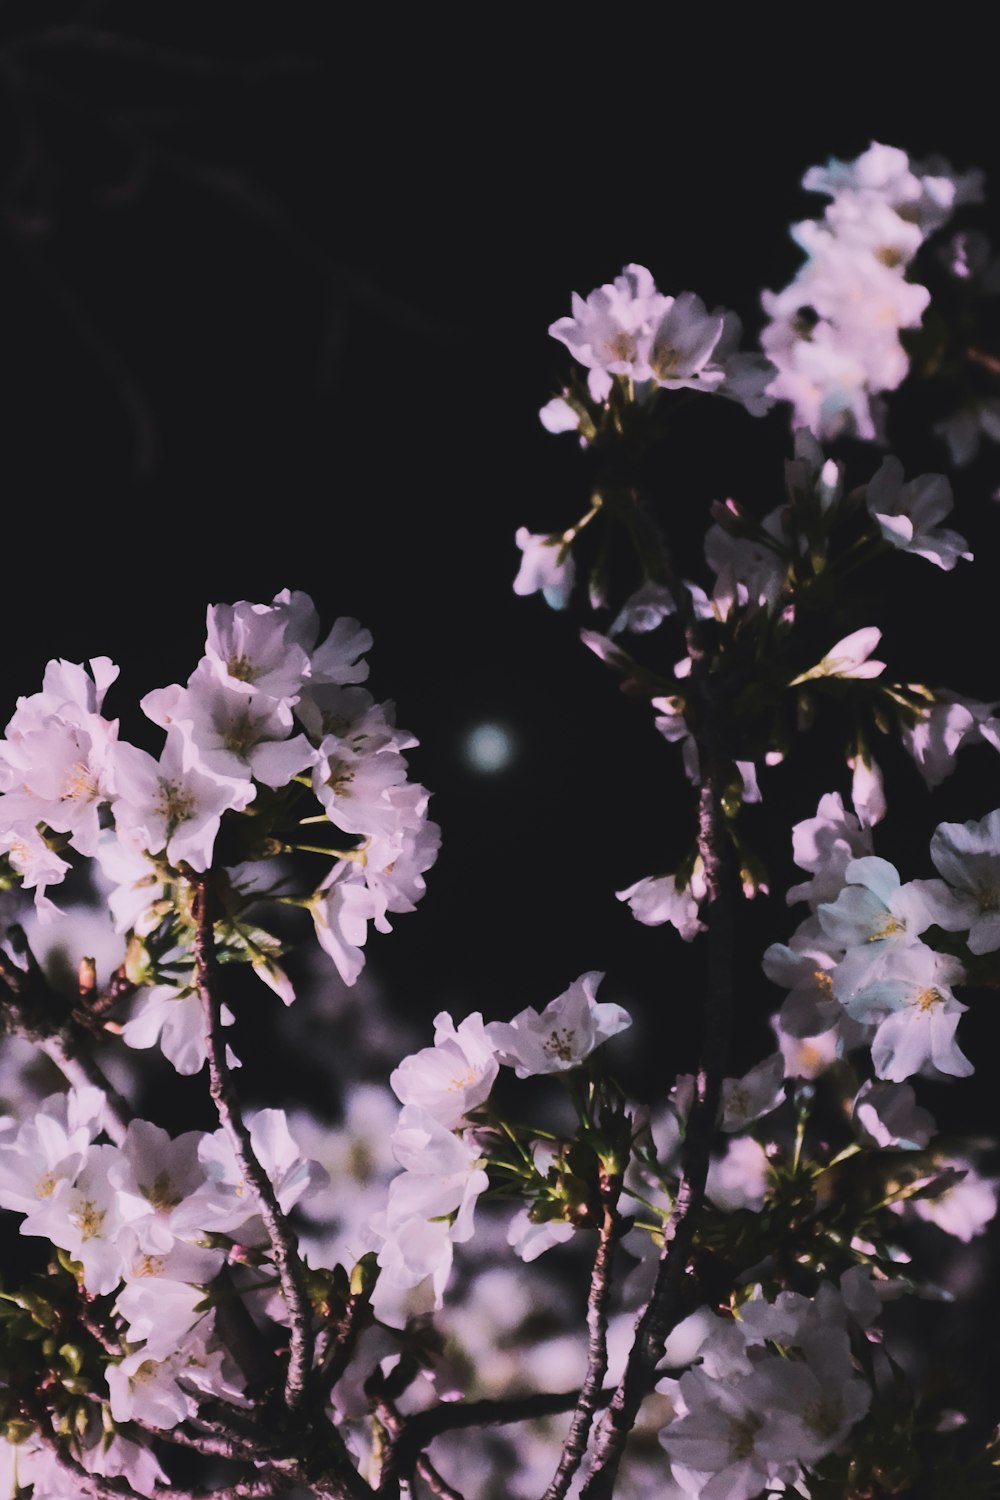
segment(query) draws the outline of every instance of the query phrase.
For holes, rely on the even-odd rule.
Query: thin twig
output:
[[[393,1441],[388,1445],[380,1478],[378,1493],[390,1497],[399,1495],[401,1484],[408,1482],[408,1475],[401,1471],[397,1461],[397,1450],[395,1441],[405,1428],[404,1420],[388,1396],[382,1392],[375,1400],[375,1415]],[[463,1496],[445,1480],[424,1453],[417,1453],[409,1462],[439,1500],[464,1500]]]
[[[50,1058],[73,1087],[98,1087],[105,1095],[106,1103],[104,1129],[116,1144],[121,1145],[132,1116],[130,1106],[109,1081],[89,1052],[89,1035],[73,1019],[67,1002],[48,983],[22,933],[12,928],[7,939],[16,943],[18,956],[24,960],[23,968],[0,948],[0,1027],[31,1040]]]
[[[545,1500],[563,1500],[584,1456],[598,1399],[608,1367],[607,1331],[614,1247],[619,1225],[617,1206],[622,1184],[620,1177],[610,1178],[602,1168],[601,1181],[603,1216],[591,1278],[587,1312],[588,1340],[588,1361],[585,1379],[578,1398],[570,1430],[565,1440],[557,1470],[545,1494]]]
[[[371,1303],[368,1295],[352,1295],[347,1299],[344,1312],[332,1334],[324,1354],[324,1361],[320,1371],[322,1388],[328,1393],[332,1391],[346,1369],[365,1325],[362,1316]]]
[[[65,1450],[56,1434],[45,1424],[40,1424],[40,1437],[52,1453],[59,1468],[73,1477],[83,1494],[96,1496],[100,1500],[148,1500],[141,1492],[135,1490],[127,1480],[119,1476],[107,1477],[92,1474]],[[169,1486],[156,1486],[156,1500],[267,1500],[291,1486],[292,1480],[279,1473],[236,1481],[231,1485],[210,1489],[186,1489]]]
[[[180,1426],[169,1429],[148,1428],[140,1424],[144,1431],[164,1442],[196,1451],[204,1455],[221,1457],[234,1461],[254,1461],[260,1458],[259,1451],[246,1444],[240,1444],[232,1439],[186,1429]]]
[[[572,1390],[558,1393],[538,1393],[514,1398],[488,1398],[475,1401],[445,1403],[407,1417],[402,1431],[396,1443],[396,1450],[400,1468],[404,1471],[415,1462],[415,1455],[441,1434],[484,1426],[513,1424],[561,1414],[573,1410],[579,1399],[580,1391]],[[613,1389],[606,1389],[597,1394],[594,1403],[596,1410],[608,1406],[614,1393]]]
[[[611,1500],[627,1438],[635,1423],[642,1402],[653,1387],[669,1333],[689,1310],[691,1279],[689,1268],[700,1208],[703,1203],[728,1048],[733,1001],[733,948],[735,923],[731,842],[725,826],[721,797],[731,759],[725,737],[726,697],[712,676],[712,632],[697,616],[691,591],[675,569],[664,535],[647,514],[650,537],[659,550],[662,574],[677,606],[691,662],[691,686],[699,701],[701,721],[695,734],[701,770],[697,841],[706,886],[705,913],[707,968],[704,1037],[692,1104],[681,1151],[680,1180],[652,1291],[636,1322],[634,1339],[620,1382],[599,1431],[580,1500]]]
[[[590,1471],[581,1492],[581,1500],[611,1500],[625,1444],[643,1400],[655,1383],[655,1369],[663,1355],[667,1336],[687,1312],[688,1267],[704,1193],[721,1094],[732,1011],[732,958],[734,923],[731,872],[718,792],[711,771],[703,781],[699,811],[699,843],[708,891],[706,914],[708,957],[704,1043],[681,1155],[681,1179],[652,1291],[637,1320],[635,1338],[619,1385],[601,1427]]]
[[[272,1183],[257,1158],[228,1068],[221,1019],[221,999],[218,991],[211,891],[203,878],[196,888],[197,930],[195,940],[195,959],[198,990],[204,1012],[211,1095],[243,1175],[254,1193],[271,1244],[290,1321],[289,1361],[284,1393],[287,1408],[292,1412],[301,1406],[312,1366],[313,1350],[312,1312],[305,1284],[296,1236],[281,1210]]]

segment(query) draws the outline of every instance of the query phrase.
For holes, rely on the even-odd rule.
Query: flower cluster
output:
[[[838,793],[824,795],[815,816],[795,827],[795,862],[813,878],[789,891],[789,900],[807,900],[812,910],[786,944],[773,944],[763,958],[766,973],[791,991],[781,1011],[782,1026],[793,1036],[811,1037],[835,1030],[846,1046],[870,1045],[876,1077],[898,1082],[923,1071],[966,1077],[974,1069],[954,1039],[959,1019],[967,1007],[956,998],[952,988],[965,980],[967,971],[958,957],[923,940],[929,930],[966,935],[967,952],[977,958],[1000,950],[1000,899],[1000,810],[979,821],[939,825],[931,841],[931,857],[942,878],[902,882],[895,866],[871,853],[871,832],[846,810]]]
[[[803,178],[803,188],[831,198],[821,220],[803,220],[791,232],[808,259],[791,283],[779,292],[764,292],[762,305],[769,318],[760,342],[779,371],[769,387],[769,395],[793,404],[795,424],[805,426],[824,440],[846,431],[871,441],[882,431],[881,393],[896,390],[909,372],[909,359],[899,331],[918,327],[931,297],[927,288],[907,275],[924,240],[945,226],[958,206],[982,197],[982,173],[957,173],[944,160],[918,164],[897,148],[875,143],[852,163],[832,160],[824,167],[810,167]]]
[[[158,757],[119,738],[118,722],[103,715],[104,697],[119,671],[106,657],[84,666],[61,660],[48,663],[40,692],[21,699],[0,746],[0,843],[12,878],[35,890],[35,906],[44,919],[60,916],[47,891],[65,878],[71,853],[93,859],[109,889],[107,899],[119,932],[134,934],[131,976],[148,987],[125,1040],[146,1047],[162,1032],[166,1050],[181,1071],[196,1071],[205,1058],[190,983],[175,983],[175,970],[185,967],[177,920],[189,912],[192,879],[211,868],[226,869],[230,886],[231,938],[257,971],[287,1002],[293,997],[275,937],[238,918],[256,898],[304,905],[313,915],[317,937],[347,985],[359,977],[369,923],[387,933],[390,914],[412,911],[424,890],[423,876],[436,857],[440,831],[427,817],[428,792],[409,780],[404,752],[417,742],[394,724],[391,704],[380,704],[363,688],[371,637],[355,620],[341,619],[321,641],[319,617],[309,596],[284,590],[268,605],[245,602],[208,608],[206,651],[186,682],[147,693],[140,706],[166,736]],[[265,861],[299,852],[327,866],[301,897],[268,888],[259,877]],[[325,830],[347,835],[346,849],[322,841]]]
[[[244,1379],[216,1326],[215,1299],[208,1290],[228,1265],[244,1297],[253,1292],[266,1319],[288,1320],[281,1301],[266,1296],[270,1249],[256,1198],[248,1187],[226,1132],[191,1131],[174,1138],[155,1124],[132,1119],[118,1144],[104,1141],[106,1100],[98,1088],[79,1088],[47,1098],[33,1116],[19,1124],[8,1119],[0,1139],[0,1206],[22,1215],[21,1234],[46,1239],[76,1265],[80,1284],[91,1298],[105,1298],[120,1328],[120,1353],[100,1372],[114,1422],[136,1421],[167,1429],[191,1416],[206,1396],[241,1401]],[[248,1121],[254,1152],[267,1171],[283,1213],[325,1179],[319,1168],[300,1157],[281,1110],[263,1110]]]
[[[518,1078],[565,1073],[580,1067],[602,1043],[632,1023],[627,1013],[617,1004],[596,1001],[595,991],[603,975],[594,971],[583,975],[540,1013],[529,1006],[506,1023],[484,1023],[480,1013],[471,1014],[457,1026],[445,1011],[436,1017],[434,1045],[402,1059],[389,1081],[403,1106],[392,1139],[392,1152],[402,1171],[390,1184],[386,1210],[372,1219],[381,1273],[373,1302],[384,1321],[405,1321],[399,1310],[400,1293],[411,1293],[408,1310],[429,1302],[440,1309],[451,1266],[454,1244],[466,1242],[472,1235],[475,1200],[490,1186],[486,1170],[490,1153],[489,1137],[476,1127],[489,1117],[484,1111],[501,1064],[513,1068]],[[525,1251],[523,1214],[516,1221],[512,1239]],[[530,1183],[540,1176],[526,1153],[523,1162]],[[533,1236],[528,1259],[546,1247]],[[563,1223],[555,1239],[569,1237],[573,1227]]]
[[[840,1289],[825,1281],[813,1298],[783,1291],[772,1304],[762,1300],[745,1301],[731,1320],[714,1319],[699,1349],[699,1364],[677,1380],[668,1378],[657,1389],[670,1396],[675,1416],[659,1437],[671,1460],[672,1476],[684,1493],[708,1500],[748,1500],[766,1489],[804,1486],[805,1472],[839,1447],[868,1409],[873,1395],[851,1351],[851,1340],[878,1317],[881,1302],[860,1266],[844,1276]]]

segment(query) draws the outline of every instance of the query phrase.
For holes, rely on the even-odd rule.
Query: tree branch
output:
[[[416,1455],[438,1435],[480,1426],[499,1425],[538,1419],[571,1411],[579,1401],[580,1391],[573,1390],[559,1393],[539,1393],[513,1398],[489,1398],[476,1401],[445,1403],[408,1417],[396,1444],[396,1452],[401,1471],[413,1466]],[[594,1400],[595,1409],[606,1408],[615,1392],[608,1389],[598,1393]]]
[[[82,1494],[95,1496],[99,1500],[149,1500],[139,1491],[135,1490],[127,1480],[119,1476],[107,1477],[92,1474],[65,1450],[54,1432],[44,1423],[39,1423],[39,1433],[46,1446],[52,1453],[59,1468],[73,1477]],[[212,1489],[184,1489],[171,1486],[156,1486],[156,1500],[267,1500],[292,1485],[292,1480],[281,1473],[239,1480],[234,1484]]]
[[[121,1145],[132,1116],[130,1106],[105,1076],[89,1052],[89,1034],[73,1019],[66,1000],[50,986],[21,933],[13,928],[8,936],[27,966],[22,968],[0,949],[0,1004],[3,1008],[2,1023],[7,1030],[33,1041],[56,1065],[72,1087],[92,1086],[99,1088],[106,1097],[105,1130],[115,1144]]]
[[[385,1456],[378,1491],[393,1500],[399,1495],[401,1482],[408,1479],[408,1473],[402,1471],[395,1440],[404,1431],[405,1423],[389,1396],[383,1392],[375,1397],[373,1412],[392,1440]],[[423,1452],[414,1453],[410,1452],[408,1467],[415,1469],[431,1490],[441,1500],[464,1500],[463,1496],[444,1479]]]
[[[611,1178],[601,1169],[601,1191],[603,1202],[603,1218],[591,1278],[587,1312],[588,1340],[588,1361],[586,1374],[556,1473],[545,1494],[544,1500],[563,1500],[584,1456],[597,1403],[608,1365],[607,1332],[614,1245],[618,1230],[617,1202],[621,1191],[621,1178]]]
[[[681,1156],[681,1180],[652,1291],[638,1318],[634,1342],[622,1377],[602,1426],[590,1472],[581,1492],[581,1500],[610,1500],[626,1442],[643,1400],[655,1383],[656,1367],[662,1357],[667,1335],[688,1311],[685,1285],[700,1208],[703,1202],[727,1053],[732,1009],[732,956],[735,924],[729,846],[716,782],[718,761],[714,756],[701,787],[698,840],[708,890],[706,912],[708,956],[704,1043]]]
[[[312,1311],[306,1289],[296,1235],[282,1213],[272,1184],[256,1156],[226,1062],[214,942],[212,898],[208,883],[204,878],[196,886],[197,931],[195,941],[196,979],[205,1019],[211,1095],[243,1175],[253,1191],[270,1240],[290,1321],[289,1361],[283,1397],[290,1412],[301,1407],[312,1365],[313,1351]]]

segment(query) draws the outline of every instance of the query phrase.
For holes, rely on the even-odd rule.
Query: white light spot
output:
[[[473,770],[486,773],[493,773],[506,769],[514,758],[515,744],[512,734],[500,724],[485,722],[473,727],[464,734],[461,747],[464,759]]]

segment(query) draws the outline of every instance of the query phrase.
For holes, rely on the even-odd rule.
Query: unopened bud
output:
[[[350,1278],[350,1292],[353,1297],[368,1297],[374,1289],[379,1273],[379,1268],[375,1252],[369,1251],[353,1267]]]

